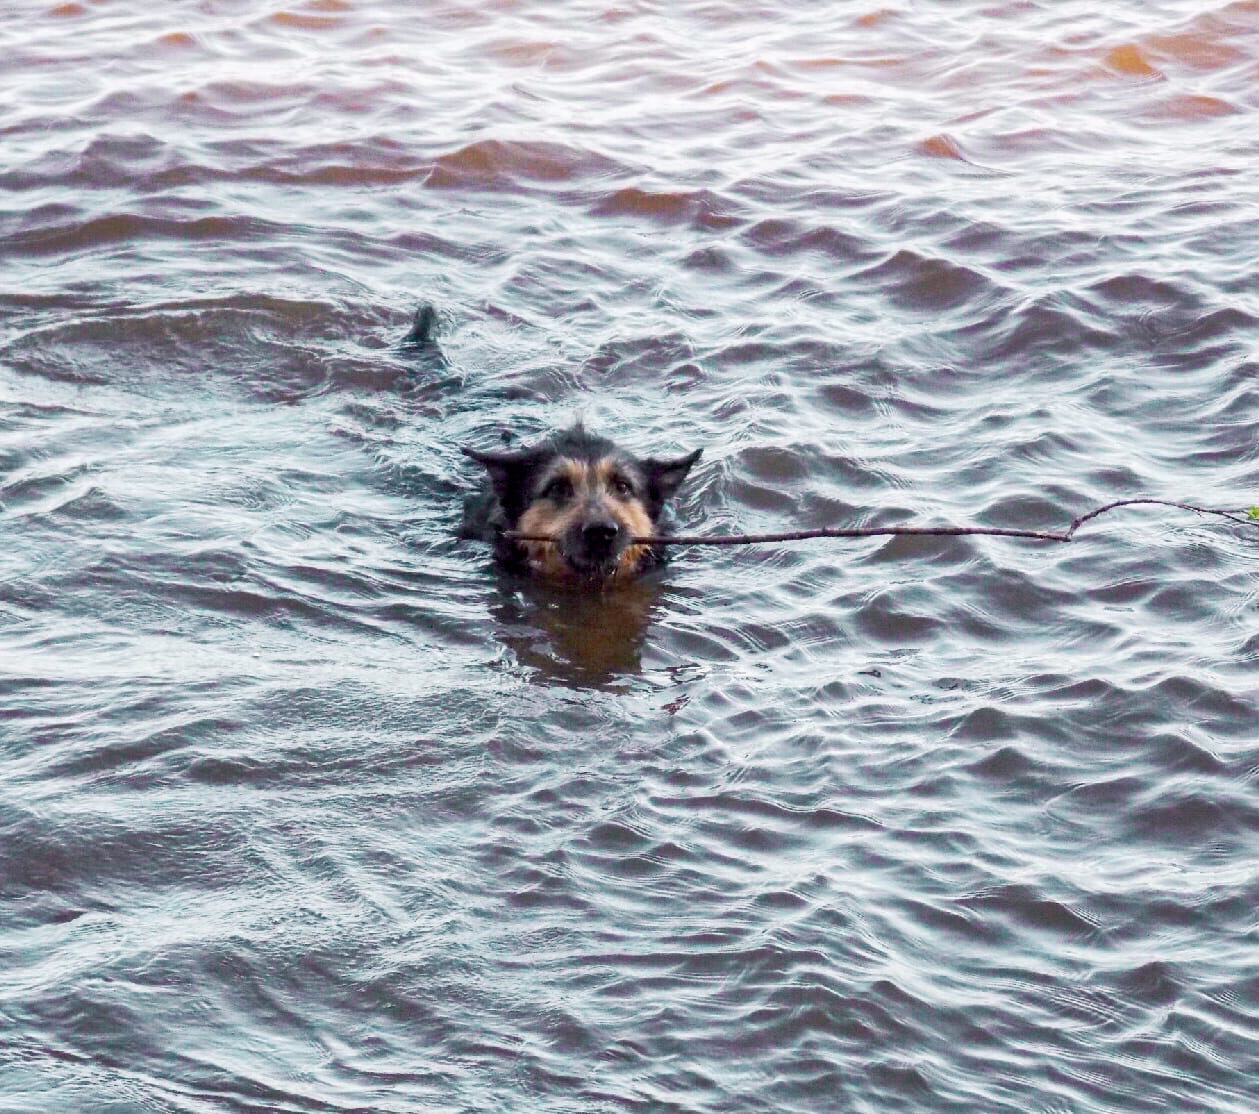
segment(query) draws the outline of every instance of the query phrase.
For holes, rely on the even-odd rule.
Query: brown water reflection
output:
[[[526,583],[508,583],[491,606],[495,637],[511,650],[516,660],[541,680],[576,686],[603,686],[641,673],[643,644],[650,624],[659,615],[660,577],[648,577],[601,594]]]

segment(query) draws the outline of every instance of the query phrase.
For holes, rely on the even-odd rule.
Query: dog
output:
[[[665,507],[702,453],[701,449],[675,459],[637,458],[607,439],[588,432],[580,423],[531,447],[510,451],[481,451],[465,446],[461,452],[487,469],[488,485],[466,501],[460,537],[493,543],[495,562],[504,570],[562,586],[601,589],[628,583],[665,562],[664,547],[641,544],[633,539],[655,535]],[[542,535],[547,541],[521,540],[511,534]]]

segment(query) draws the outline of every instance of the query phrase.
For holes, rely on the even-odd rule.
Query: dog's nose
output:
[[[618,533],[618,525],[606,519],[585,524],[582,529],[583,539],[587,547],[593,551],[609,551]]]

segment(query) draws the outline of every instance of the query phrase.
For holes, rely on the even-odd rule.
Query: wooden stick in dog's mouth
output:
[[[858,538],[878,536],[990,536],[1024,538],[1062,543],[1071,541],[1080,525],[1105,513],[1125,506],[1154,505],[1176,508],[1206,515],[1217,515],[1244,526],[1259,527],[1259,506],[1239,511],[1224,510],[1152,498],[1135,498],[1114,501],[1075,517],[1065,531],[1057,532],[963,526],[916,527],[900,526],[844,528],[824,528],[773,533],[713,536],[693,535],[638,536],[630,539],[629,545],[700,545],[721,546],[791,542],[820,538]],[[549,536],[504,532],[510,540],[555,543],[557,539]]]

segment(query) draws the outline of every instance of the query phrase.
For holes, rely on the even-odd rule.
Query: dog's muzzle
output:
[[[575,570],[584,574],[607,574],[613,570],[625,548],[628,540],[626,533],[618,523],[608,517],[597,517],[584,520],[575,526],[561,547],[561,551],[568,564]]]

